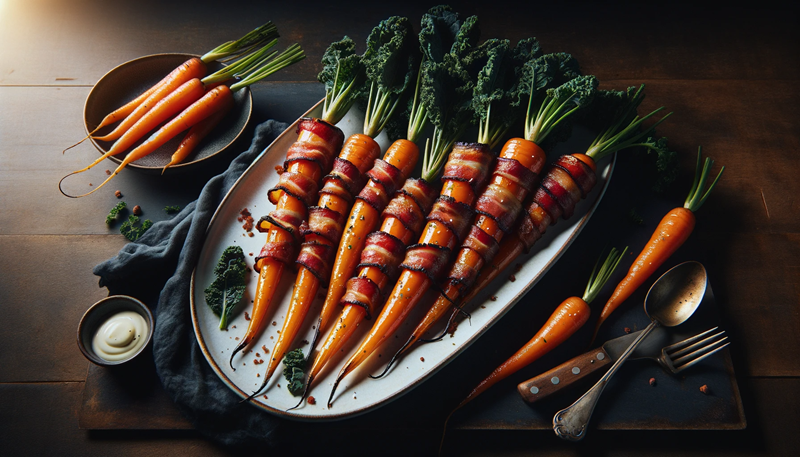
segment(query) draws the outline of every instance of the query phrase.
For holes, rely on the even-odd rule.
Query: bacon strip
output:
[[[340,129],[322,120],[306,118],[299,122],[297,130],[298,136],[303,130],[314,134],[304,136],[305,140],[294,142],[287,153],[287,158],[284,164],[284,171],[280,176],[278,185],[268,191],[268,199],[276,205],[283,191],[307,205],[312,205],[318,197],[318,183],[304,175],[287,171],[291,163],[302,160],[313,162],[319,166],[323,173],[330,171],[333,159],[342,147],[344,136]],[[295,258],[298,244],[302,236],[301,226],[308,215],[281,209],[275,209],[266,216],[262,217],[257,225],[258,231],[265,231],[272,227],[281,229],[291,234],[295,241],[267,241],[259,254],[255,259],[255,265],[259,265],[259,259],[270,257],[289,265]]]
[[[340,303],[361,306],[365,308],[368,320],[377,306],[383,302],[384,291],[370,279],[362,276],[365,268],[372,267],[377,268],[390,280],[384,282],[387,284],[396,277],[398,268],[405,256],[405,246],[401,240],[390,234],[379,230],[369,235],[360,257],[359,276],[349,279],[347,285],[347,289]],[[422,179],[409,178],[383,211],[383,218],[394,217],[411,233],[412,238],[418,235],[425,221],[424,215],[431,209],[435,188]]]
[[[529,251],[532,246],[545,232],[548,226],[555,224],[561,216],[566,220],[573,214],[576,204],[591,191],[597,181],[596,174],[589,166],[579,159],[571,155],[566,155],[559,158],[549,169],[539,188],[528,205],[519,227],[518,235],[525,247],[525,252]]]
[[[381,185],[377,186],[367,186],[363,188],[356,198],[363,200],[379,212],[383,210],[389,202],[391,195],[399,188],[402,183],[402,172],[396,167],[381,159],[376,159],[373,168],[367,172],[367,177],[374,182]]]

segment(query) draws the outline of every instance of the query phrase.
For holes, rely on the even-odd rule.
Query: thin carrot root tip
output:
[[[68,150],[73,148],[83,143],[86,139],[90,138],[91,134],[91,133],[78,142],[62,150],[62,154],[63,154]]]

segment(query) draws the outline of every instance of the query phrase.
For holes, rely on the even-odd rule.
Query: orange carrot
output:
[[[329,272],[328,263],[336,241],[342,233],[338,228],[342,226],[352,200],[352,193],[359,189],[351,186],[356,186],[363,174],[370,168],[380,152],[380,147],[371,137],[361,134],[354,134],[346,141],[333,172],[325,178],[317,206],[311,209],[314,215],[310,218],[302,249],[297,261],[299,268],[288,311],[269,360],[266,372],[259,391],[265,386],[289,349],[299,331],[320,286],[325,283]]]
[[[685,201],[684,206],[675,208],[667,213],[659,223],[650,239],[634,261],[627,274],[620,282],[602,310],[594,331],[593,342],[600,327],[613,311],[617,308],[639,288],[689,237],[695,225],[695,213],[703,204],[723,173],[725,167],[721,168],[717,176],[705,192],[703,190],[710,175],[714,161],[707,157],[703,165],[701,157],[701,151],[699,147],[693,185]]]
[[[250,344],[263,327],[266,312],[270,305],[283,271],[284,265],[295,259],[294,246],[300,235],[300,226],[308,217],[307,202],[316,196],[316,189],[302,186],[293,186],[293,183],[318,183],[323,174],[329,170],[333,157],[342,146],[343,135],[340,129],[319,119],[304,119],[298,126],[298,138],[287,153],[287,161],[278,186],[270,191],[269,197],[277,208],[257,224],[258,231],[267,231],[267,238],[260,254],[256,258],[254,268],[259,273],[259,277],[250,320],[244,336],[231,354],[231,367],[235,355]]]
[[[590,314],[589,305],[599,293],[619,263],[627,248],[619,252],[613,247],[598,270],[599,259],[593,270],[584,293],[582,297],[573,296],[567,299],[560,304],[541,329],[521,348],[475,387],[456,409],[460,408],[496,383],[525,367],[557,347],[583,326],[588,319]]]
[[[170,161],[162,170],[162,175],[167,168],[184,161],[205,137],[218,125],[231,109],[234,105],[232,97],[228,103],[215,113],[191,127],[189,131],[171,157]]]
[[[163,99],[185,83],[191,80],[202,78],[205,74],[206,70],[205,64],[197,58],[192,58],[183,64],[170,74],[164,83],[157,85],[154,91],[138,106],[111,132],[102,136],[92,136],[93,139],[106,142],[115,140],[121,137],[130,129],[146,114],[158,104]],[[118,150],[123,150],[127,147],[119,147]]]
[[[166,84],[173,84],[173,89],[193,77],[202,78],[207,71],[206,64],[242,53],[278,36],[277,28],[272,22],[268,22],[235,41],[226,42],[198,58],[192,58],[172,71],[160,81],[126,104],[110,113],[81,141],[65,149],[65,151],[81,143],[102,128],[121,120],[126,120],[130,126],[134,123],[136,119],[127,120],[130,115],[146,101],[153,93]],[[152,107],[159,100],[149,100],[149,106]],[[123,132],[119,131],[114,138],[107,138],[111,140],[118,138]],[[182,81],[175,85],[173,80],[177,79]],[[142,114],[136,114],[137,118]]]
[[[450,252],[457,246],[458,240],[464,237],[469,226],[471,207],[477,196],[478,189],[482,189],[489,175],[489,165],[493,157],[487,145],[475,143],[459,143],[452,149],[442,177],[444,185],[439,198],[428,217],[428,221],[417,244],[409,248],[402,266],[403,270],[380,315],[376,320],[371,330],[354,355],[348,360],[335,381],[328,403],[331,405],[334,393],[340,381],[368,358],[396,330],[447,264]]]
[[[133,162],[148,155],[183,131],[212,115],[222,107],[233,103],[232,93],[228,87],[223,85],[209,91],[160,128],[141,144],[128,153],[116,170],[98,186],[88,193],[76,197],[82,197],[97,191],[118,174],[124,167]]]
[[[419,154],[419,149],[416,144],[408,140],[401,139],[394,142],[387,151],[383,159],[391,168],[381,164],[377,165],[389,170],[398,172],[388,177],[375,172],[358,197],[352,208],[339,244],[331,274],[331,279],[311,347],[314,348],[319,333],[326,328],[346,289],[347,281],[352,277],[368,235],[375,230],[380,222],[379,218],[397,186],[408,178],[416,165]]]
[[[475,217],[471,231],[459,252],[450,274],[451,278],[444,287],[438,299],[412,333],[409,339],[390,361],[382,375],[386,374],[396,359],[413,345],[460,298],[463,289],[467,289],[484,265],[485,260],[491,260],[494,247],[502,240],[505,233],[510,231],[525,198],[536,183],[546,160],[545,152],[535,142],[521,138],[515,138],[508,141],[501,150],[499,159],[489,183],[479,198],[475,208],[479,213]]]

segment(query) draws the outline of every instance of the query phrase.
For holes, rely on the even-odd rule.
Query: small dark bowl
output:
[[[138,58],[119,65],[104,75],[95,85],[88,95],[84,109],[84,122],[87,134],[96,128],[106,115],[135,98],[183,63],[193,57],[200,57],[190,54],[156,54]],[[244,131],[252,113],[252,94],[248,87],[234,93],[235,104],[229,113],[182,163],[171,166],[165,173],[174,173],[191,169],[226,150]],[[127,168],[153,173],[161,173],[185,135],[181,133],[149,155],[129,164]],[[105,142],[92,139],[94,146],[104,155],[114,142]],[[116,127],[117,122],[98,131],[94,135],[102,135],[110,132]],[[220,63],[209,63],[208,74],[222,68]],[[119,165],[127,152],[108,158]],[[133,148],[148,138],[149,134],[135,143]]]
[[[152,314],[146,305],[133,297],[122,295],[113,295],[105,298],[92,305],[84,314],[79,324],[77,335],[77,343],[84,356],[90,361],[101,366],[116,366],[127,362],[135,358],[147,348],[152,338],[154,328],[154,320]],[[99,327],[110,317],[119,312],[132,311],[139,313],[144,318],[148,325],[145,343],[139,350],[126,359],[117,361],[108,361],[97,356],[92,349],[92,340]]]

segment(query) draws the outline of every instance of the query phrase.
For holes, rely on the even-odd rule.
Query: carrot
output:
[[[285,266],[296,259],[296,246],[301,239],[301,227],[309,217],[309,207],[317,198],[317,190],[323,175],[329,171],[344,142],[343,131],[333,125],[342,119],[356,99],[357,91],[352,90],[363,74],[359,56],[354,53],[355,43],[346,37],[329,46],[322,58],[326,68],[320,75],[320,81],[326,83],[326,98],[321,119],[305,119],[298,124],[298,140],[287,150],[287,158],[277,186],[269,191],[269,199],[277,207],[257,225],[260,231],[267,231],[267,238],[260,254],[256,258],[255,267],[259,275],[251,318],[244,336],[231,355],[230,363],[232,368],[235,355],[250,344],[263,327],[267,310],[270,306]],[[252,399],[261,389],[260,387],[244,401]],[[341,66],[346,60],[350,66]]]
[[[477,190],[482,188],[488,178],[488,168],[493,157],[487,145],[475,143],[459,143],[452,150],[442,178],[444,185],[439,197],[428,217],[428,221],[417,244],[408,249],[402,266],[403,270],[381,313],[366,338],[341,370],[335,382],[328,403],[330,407],[336,388],[341,380],[358,367],[397,329],[446,265],[449,252],[455,248],[457,240],[464,236],[469,221],[470,209],[477,196]]]
[[[163,126],[142,143],[127,154],[115,171],[98,186],[88,193],[74,197],[82,197],[93,193],[101,188],[120,172],[127,165],[150,154],[178,134],[210,116],[222,106],[233,105],[233,96],[231,90],[225,85],[212,89]]]
[[[59,181],[59,190],[66,196],[73,198],[89,195],[104,185],[128,164],[149,154],[181,132],[191,127],[221,110],[228,110],[233,103],[233,92],[258,81],[280,69],[304,58],[303,50],[296,44],[286,49],[281,55],[266,63],[259,61],[260,66],[253,68],[249,61],[246,67],[242,67],[245,78],[230,87],[219,85],[210,90],[206,90],[202,81],[196,78],[189,80],[170,93],[145,114],[119,138],[107,152],[88,166],[67,175]],[[129,154],[118,168],[99,186],[86,194],[75,196],[67,195],[61,187],[63,180],[72,175],[83,172],[93,167],[106,158],[126,150],[155,127],[176,115],[179,115],[171,120]],[[255,54],[263,54],[267,48],[263,48]]]
[[[339,156],[340,161],[332,174],[326,177],[317,206],[312,209],[317,215],[309,220],[309,225],[300,254],[296,262],[299,268],[288,311],[272,352],[262,384],[257,393],[265,386],[289,349],[299,331],[320,286],[325,283],[329,270],[325,261],[328,252],[332,252],[334,244],[341,234],[336,228],[341,226],[350,205],[351,199],[346,182],[351,178],[358,178],[370,168],[380,152],[380,147],[371,137],[361,134],[354,134],[346,141]],[[350,164],[346,169],[342,162]],[[351,188],[349,192],[354,192],[356,188]],[[352,180],[354,185],[359,180]],[[347,173],[341,170],[352,170]]]
[[[164,83],[157,86],[153,92],[137,107],[111,132],[102,136],[92,136],[93,139],[106,142],[115,140],[121,137],[147,113],[156,106],[159,102],[186,82],[194,79],[198,80],[205,75],[205,64],[197,58],[192,58],[176,69]]]
[[[110,113],[82,140],[64,150],[65,151],[81,143],[102,128],[124,119],[129,126],[134,124],[136,119],[128,119],[153,93],[166,84],[172,84],[173,89],[189,79],[195,77],[202,78],[207,71],[206,64],[226,58],[237,54],[246,52],[262,43],[278,36],[277,28],[271,21],[253,30],[238,40],[226,42],[198,58],[193,58],[178,67],[160,81],[126,104]],[[112,138],[96,137],[104,142],[118,138],[126,129],[122,129]],[[149,107],[153,106],[159,99],[149,101]],[[134,117],[141,117],[141,113],[137,113]],[[176,79],[181,81],[175,85]]]
[[[162,170],[162,175],[167,168],[183,162],[208,134],[218,125],[231,109],[234,104],[231,98],[231,103],[227,103],[227,106],[220,108],[220,110],[191,127],[186,135],[176,150],[172,155],[170,161]]]
[[[391,181],[385,179],[376,172],[356,199],[339,243],[331,273],[331,279],[323,306],[321,310],[311,348],[315,347],[320,332],[328,327],[329,322],[346,290],[347,280],[352,277],[369,234],[376,229],[380,221],[380,216],[396,186],[407,179],[416,165],[420,150],[413,141],[398,139],[388,149],[382,161],[399,171]],[[383,163],[377,166],[388,168]]]
[[[584,154],[578,153],[562,156],[548,169],[524,210],[513,232],[502,239],[495,255],[487,258],[476,279],[466,282],[467,288],[455,281],[459,277],[451,276],[451,283],[444,288],[447,295],[440,296],[431,311],[430,316],[426,316],[416,333],[418,339],[426,327],[430,327],[444,312],[440,309],[452,306],[450,300],[456,301],[459,297],[465,297],[452,310],[445,331],[467,303],[493,280],[521,254],[530,250],[532,246],[544,233],[549,226],[554,224],[561,218],[567,219],[572,215],[578,202],[587,196],[596,183],[596,162],[613,153],[636,146],[642,146],[657,150],[665,148],[663,142],[651,139],[641,141],[671,114],[665,115],[647,128],[639,130],[642,123],[663,109],[661,107],[642,117],[636,116],[636,109],[644,97],[642,84],[634,93],[631,87],[628,92],[600,91],[598,109],[606,111],[605,102],[616,109],[610,123],[595,139]],[[477,262],[474,256],[465,256],[465,264],[474,266]]]
[[[540,330],[528,342],[475,387],[456,409],[460,408],[498,382],[537,360],[558,346],[566,340],[585,324],[590,314],[589,304],[595,299],[619,263],[627,248],[619,252],[613,247],[601,266],[599,258],[595,265],[584,293],[582,297],[573,296],[568,298],[561,303]]]
[[[709,158],[702,162],[701,148],[699,148],[694,179],[692,186],[683,206],[675,208],[668,212],[659,223],[650,239],[634,261],[627,274],[619,283],[603,308],[597,322],[592,340],[593,342],[600,327],[613,311],[617,308],[628,298],[688,239],[695,225],[695,213],[703,204],[723,173],[725,166],[722,167],[716,177],[705,192],[703,190],[710,175],[714,162]]]

